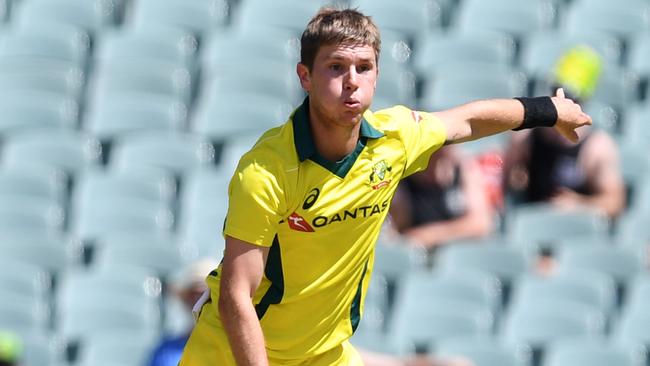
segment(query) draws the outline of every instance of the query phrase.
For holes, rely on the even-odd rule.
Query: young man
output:
[[[553,98],[478,101],[449,110],[434,113],[416,112],[401,106],[373,113],[367,110],[371,103],[377,82],[380,39],[378,30],[369,18],[354,10],[323,9],[310,21],[301,38],[301,60],[297,67],[298,78],[309,96],[283,126],[269,130],[241,160],[229,187],[230,203],[224,230],[226,245],[223,262],[207,279],[211,292],[202,306],[197,324],[184,351],[180,366],[252,365],[362,365],[361,358],[348,341],[360,320],[374,258],[374,245],[399,180],[426,167],[430,155],[444,144],[466,141],[515,128],[550,125],[572,140],[576,139],[575,128],[590,123],[590,118],[560,92]]]

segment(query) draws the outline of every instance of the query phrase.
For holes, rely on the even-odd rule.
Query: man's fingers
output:
[[[574,143],[577,143],[579,139],[579,137],[576,131],[572,129],[560,129],[560,131],[559,131],[563,136],[569,140]]]
[[[558,88],[556,92],[556,97],[564,99],[565,98],[565,94],[563,88]]]

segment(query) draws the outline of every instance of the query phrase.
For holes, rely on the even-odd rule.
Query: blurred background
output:
[[[0,329],[11,349],[5,362],[20,359],[23,366],[146,366],[162,337],[183,336],[192,323],[178,290],[202,267],[196,263],[219,263],[224,245],[221,230],[227,206],[227,185],[238,159],[265,129],[281,124],[304,97],[295,73],[300,33],[324,0],[0,0]],[[337,5],[358,7],[377,21],[383,34],[379,84],[372,110],[400,103],[418,110],[438,110],[479,98],[547,95],[555,83],[557,59],[574,46],[585,45],[598,54],[599,78],[582,107],[593,116],[595,128],[610,135],[620,156],[620,172],[625,188],[625,209],[613,216],[587,206],[568,212],[543,203],[522,203],[502,185],[505,153],[512,133],[458,146],[465,159],[473,159],[480,168],[494,223],[479,239],[450,240],[431,250],[400,234],[388,222],[378,244],[375,271],[366,300],[364,319],[352,342],[363,348],[399,355],[419,353],[466,356],[479,366],[649,365],[650,336],[650,278],[647,261],[650,245],[650,98],[650,0],[342,0]]]

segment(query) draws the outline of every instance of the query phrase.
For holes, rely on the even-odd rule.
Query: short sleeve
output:
[[[266,247],[270,247],[276,234],[281,217],[280,213],[282,198],[278,175],[271,172],[267,166],[255,161],[241,162],[232,178],[229,187],[229,205],[224,228],[224,234],[249,243]]]
[[[389,109],[376,112],[377,117],[392,119],[397,133],[404,146],[406,159],[404,174],[405,177],[422,170],[426,169],[431,154],[443,146],[446,140],[446,131],[442,122],[431,113],[412,110],[403,106],[396,106]]]

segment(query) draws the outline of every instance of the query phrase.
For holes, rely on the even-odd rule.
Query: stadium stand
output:
[[[333,1],[311,0],[0,0],[0,329],[17,333],[23,341],[23,366],[143,366],[150,347],[179,320],[163,290],[173,270],[202,257],[220,258],[225,244],[220,231],[227,211],[227,186],[238,159],[266,129],[281,124],[304,96],[295,74],[300,32],[318,7]],[[388,0],[338,0],[334,4],[358,6],[374,16],[383,31],[380,81],[373,110],[399,103],[427,110],[443,108],[478,98],[549,93],[549,76],[559,53],[577,44],[589,44],[603,57],[605,70],[592,102],[584,106],[598,126],[611,132],[620,148],[629,204],[620,219],[610,222],[594,212],[560,213],[534,207],[505,207],[503,232],[487,242],[452,243],[428,254],[396,237],[383,234],[376,248],[375,270],[366,298],[364,319],[351,342],[368,349],[407,356],[416,352],[467,356],[479,366],[643,366],[650,362],[649,254],[650,246],[650,133],[649,1],[551,0],[424,0],[400,2]],[[557,257],[557,271],[545,278],[535,271],[535,253],[551,250]],[[469,152],[500,151],[508,135],[464,146]]]

